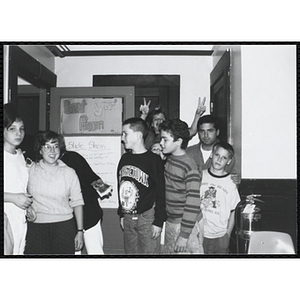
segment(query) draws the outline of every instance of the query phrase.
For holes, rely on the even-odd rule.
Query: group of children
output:
[[[229,143],[218,141],[219,130],[216,119],[209,114],[200,118],[197,123],[197,127],[200,143],[187,149],[188,143],[191,137],[190,130],[185,122],[179,119],[169,120],[164,120],[158,125],[160,138],[159,147],[157,141],[152,144],[157,146],[149,151],[145,144],[148,130],[146,122],[140,118],[131,118],[123,122],[122,141],[127,151],[121,158],[117,170],[119,194],[119,205],[118,212],[124,233],[125,254],[174,254],[179,253],[202,254],[228,254],[230,237],[234,224],[234,210],[240,199],[237,187],[240,178],[234,173],[234,149]],[[165,238],[161,246],[161,234]],[[162,234],[163,223],[166,231]]]
[[[124,246],[126,254],[177,254],[181,253],[200,254],[228,254],[230,236],[234,225],[234,209],[240,200],[237,188],[240,180],[234,169],[234,150],[230,144],[218,140],[219,130],[218,123],[215,117],[211,115],[200,116],[205,112],[204,102],[199,105],[191,128],[181,119],[168,120],[159,108],[155,111],[152,126],[152,133],[149,134],[149,124],[145,121],[147,112],[140,118],[129,118],[122,123],[122,141],[126,151],[120,159],[117,170],[119,205],[117,210],[124,233]],[[26,165],[22,152],[18,148],[25,136],[24,123],[12,105],[6,104],[4,111],[4,248],[6,254],[43,254],[73,254],[86,244],[87,254],[103,254],[103,240],[101,228],[102,211],[98,201],[99,192],[103,182],[91,169],[83,158],[79,154],[66,151],[63,136],[50,131],[42,132],[36,136],[35,149],[38,159],[30,166]],[[198,132],[199,144],[187,147],[190,139]],[[149,104],[144,103],[144,107],[149,108]]]

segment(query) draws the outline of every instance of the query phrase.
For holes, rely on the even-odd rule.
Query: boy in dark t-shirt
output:
[[[165,204],[165,188],[163,166],[161,158],[157,155],[146,149],[144,142],[148,130],[145,121],[139,118],[131,118],[123,121],[122,134],[122,142],[124,143],[125,149],[130,151],[121,156],[117,171],[118,180],[119,202],[118,213],[121,219],[121,226],[124,231],[124,245],[126,254],[159,254],[160,238],[163,223],[166,219]]]

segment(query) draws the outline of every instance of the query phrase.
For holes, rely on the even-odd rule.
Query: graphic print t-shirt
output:
[[[119,201],[118,213],[121,217],[125,214],[140,214],[155,206],[155,220],[153,224],[161,227],[166,218],[165,207],[165,197],[164,192],[165,188],[163,164],[159,156],[149,151],[139,154],[125,153],[120,160],[117,173],[118,179]]]
[[[234,210],[237,204],[241,200],[236,186],[231,179],[230,174],[222,176],[217,176],[213,174],[208,170],[203,170],[203,174],[201,186],[200,191],[201,205],[201,209],[203,214],[204,228],[204,237],[211,238],[216,238],[221,237],[225,235],[227,230],[228,221],[231,211]]]

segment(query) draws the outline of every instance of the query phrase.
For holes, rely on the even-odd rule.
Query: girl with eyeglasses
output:
[[[32,165],[29,172],[28,192],[33,196],[33,202],[32,206],[36,215],[36,219],[32,222],[28,222],[28,228],[26,240],[25,254],[57,255],[68,254],[74,254],[83,247],[83,207],[84,203],[81,191],[79,180],[74,170],[59,159],[64,146],[64,141],[62,136],[52,131],[44,131],[36,135],[34,147],[36,160]]]

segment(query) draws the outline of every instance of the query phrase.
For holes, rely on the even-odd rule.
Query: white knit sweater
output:
[[[73,217],[73,207],[84,204],[79,181],[75,171],[60,160],[58,160],[58,166],[50,167],[44,164],[42,160],[38,163],[36,163],[30,168],[28,190],[33,197],[33,202],[32,206],[37,215],[36,223],[58,222],[68,220]]]

